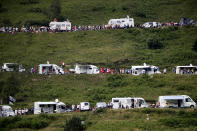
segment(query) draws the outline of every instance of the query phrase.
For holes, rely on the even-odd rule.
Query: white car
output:
[[[11,107],[7,105],[0,105],[0,109],[2,114],[2,118],[3,117],[15,116],[15,114]]]
[[[82,111],[87,111],[91,110],[90,105],[90,103],[88,102],[82,102],[81,101],[79,110]]]
[[[100,102],[96,103],[96,108],[106,108],[107,106],[106,102]]]

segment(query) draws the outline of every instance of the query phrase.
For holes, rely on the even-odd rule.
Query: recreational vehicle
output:
[[[197,74],[197,66],[193,66],[191,63],[189,66],[176,66],[175,69],[175,73],[178,74]]]
[[[134,75],[148,74],[149,75],[154,74],[158,74],[162,73],[160,72],[158,67],[157,66],[147,65],[145,62],[144,65],[140,66],[131,66],[131,74]]]
[[[148,105],[144,99],[139,97],[125,97],[121,98],[112,98],[112,103],[111,101],[112,107],[113,109],[126,108],[126,109],[137,108],[147,108],[148,106]]]
[[[63,69],[55,64],[40,64],[38,67],[38,73],[41,74],[64,74],[65,73]]]
[[[128,27],[131,28],[129,27],[134,27],[134,19],[129,17],[128,15],[126,18],[112,19],[109,20],[108,25],[109,26],[113,28],[117,27],[124,28]]]
[[[90,105],[90,103],[88,102],[80,102],[80,105],[79,110],[82,111],[87,111],[91,110]]]
[[[174,95],[170,96],[159,96],[158,103],[158,107],[163,108],[169,108],[176,107],[176,108],[180,107],[184,108],[188,107],[192,108],[196,107],[196,104],[189,96],[185,95]]]
[[[74,72],[74,73],[79,74],[99,74],[100,72],[97,66],[91,65],[77,65],[79,64],[75,65]]]
[[[16,116],[15,115],[15,114],[11,107],[7,105],[0,105],[0,109],[2,117]]]
[[[24,72],[26,71],[24,67],[21,65],[17,63],[4,63],[2,67],[2,70],[5,71],[10,72],[11,71]]]
[[[34,102],[34,114],[47,113],[51,114],[52,113],[61,113],[66,112],[66,106],[63,102],[59,102],[59,100],[57,99],[53,102]]]
[[[143,24],[142,27],[147,28],[151,28],[151,27],[155,28],[156,27],[160,27],[162,25],[158,22],[147,22]]]
[[[51,30],[55,30],[64,31],[71,31],[71,22],[67,21],[61,22],[52,21],[54,22],[50,22],[49,26]]]

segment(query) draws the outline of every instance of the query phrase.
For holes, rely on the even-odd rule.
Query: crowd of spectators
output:
[[[10,33],[15,34],[17,32],[30,32],[34,33],[47,32],[60,32],[62,31],[58,29],[52,30],[51,31],[50,27],[44,26],[32,26],[28,27],[24,26],[20,27],[4,26],[5,27],[0,27],[0,32]],[[110,29],[121,29],[130,28],[127,26],[121,27],[117,25],[115,26],[106,25],[102,24],[104,25],[75,25],[70,28],[72,29],[66,32],[81,31],[85,31],[89,30],[92,31],[96,31]],[[151,23],[154,23],[149,21],[150,25],[149,28],[162,28],[176,26],[183,26],[188,25],[197,26],[197,22],[194,21],[194,20],[183,18],[181,18],[180,22],[166,22],[162,23],[156,22],[160,24],[157,24],[157,26],[151,26]],[[138,24],[134,26],[137,28],[144,28],[144,27],[141,23],[141,25]]]

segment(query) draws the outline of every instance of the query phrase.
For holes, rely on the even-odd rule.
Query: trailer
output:
[[[65,74],[64,70],[60,67],[55,64],[40,64],[38,67],[38,73],[41,74]]]
[[[97,66],[93,65],[80,65],[76,64],[74,69],[74,73],[79,74],[99,74],[100,72]]]
[[[148,105],[144,99],[145,98],[137,97],[120,97],[116,98],[112,98],[112,102],[111,102],[113,110],[114,109],[119,109],[124,108],[128,109],[135,108],[147,108],[148,106]]]
[[[193,66],[191,63],[189,66],[176,66],[175,69],[175,73],[178,74],[197,74],[197,66]]]
[[[58,22],[54,21],[50,22],[49,26],[51,30],[65,31],[71,31],[71,22],[67,20],[67,21],[62,22]]]
[[[14,71],[21,72],[25,72],[26,71],[24,67],[20,64],[16,63],[4,63],[2,67],[2,71],[10,72]]]
[[[134,75],[149,74],[147,75],[156,74],[161,74],[161,72],[160,72],[158,67],[156,66],[151,65],[147,65],[145,62],[144,65],[140,66],[131,66],[131,74]]]
[[[142,27],[147,28],[152,28],[150,27],[156,28],[157,27],[161,27],[161,23],[157,22],[147,22],[143,24]]]
[[[61,113],[66,112],[67,109],[65,104],[63,102],[59,102],[59,100],[57,99],[53,102],[54,101],[50,102],[34,102],[34,114],[47,113],[51,114],[54,113]]]
[[[109,20],[108,25],[108,26],[113,28],[117,27],[122,28],[127,28],[134,27],[134,19],[129,17],[128,15],[126,18],[112,19]]]
[[[188,108],[186,107],[192,108],[196,107],[196,104],[189,96],[185,95],[173,95],[169,96],[159,96],[158,101],[158,107],[161,108]]]

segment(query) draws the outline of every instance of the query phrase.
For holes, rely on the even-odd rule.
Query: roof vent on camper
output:
[[[191,63],[190,66],[193,66]]]
[[[147,66],[146,62],[145,64],[144,62],[144,66]]]
[[[129,18],[129,16],[127,15],[128,20]]]
[[[57,99],[55,99],[55,102],[58,103],[60,101]]]

